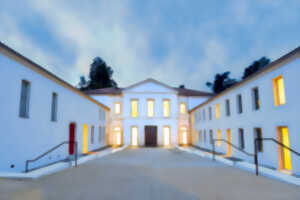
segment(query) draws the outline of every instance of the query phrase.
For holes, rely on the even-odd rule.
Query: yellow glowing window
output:
[[[180,114],[186,114],[187,110],[186,105],[185,103],[180,103]]]
[[[153,117],[154,115],[154,100],[149,100],[151,99],[147,100],[147,116],[149,117]]]
[[[170,115],[170,101],[168,100],[163,100],[163,116],[165,117],[169,117]]]
[[[282,163],[282,168],[286,169],[287,170],[292,170],[291,158],[291,154],[290,150],[287,149],[283,147],[280,147],[281,151],[280,153],[281,155],[281,159],[279,159]],[[290,148],[289,136],[288,127],[281,127],[279,128],[280,132],[280,139],[281,143],[282,143],[286,146]]]
[[[114,128],[115,136],[115,144],[117,145],[121,145],[121,128],[120,127],[116,127]]]
[[[182,144],[187,144],[188,143],[187,128],[185,127],[181,127],[182,140]]]
[[[217,131],[217,145],[220,146],[221,146],[221,140],[220,142],[221,138],[221,131],[219,128]]]
[[[220,117],[220,105],[218,104],[216,104],[216,118],[219,119]]]
[[[286,103],[285,92],[284,85],[284,81],[282,76],[279,76],[273,79],[273,86],[274,96],[275,106],[279,106],[284,104]]]
[[[138,100],[131,100],[131,117],[137,117],[138,115]]]
[[[88,153],[88,125],[84,124],[83,127],[83,148],[82,152],[85,154],[86,153]]]
[[[115,103],[114,110],[115,108],[115,114],[120,114],[121,112],[121,104],[119,103]]]
[[[170,145],[170,135],[171,135],[170,131],[170,127],[168,126],[164,126],[163,130],[164,138],[164,145],[166,146]]]
[[[131,145],[134,146],[138,146],[138,127],[134,126],[132,127],[131,128]]]

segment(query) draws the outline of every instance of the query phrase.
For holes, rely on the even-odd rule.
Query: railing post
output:
[[[213,149],[213,161],[215,161],[215,141],[214,139],[212,143]]]
[[[255,152],[254,157],[254,161],[256,169],[256,176],[260,175],[259,174],[258,169],[259,171],[258,166],[258,157],[257,153],[258,155],[257,144],[258,138],[255,138],[254,141],[254,150]]]

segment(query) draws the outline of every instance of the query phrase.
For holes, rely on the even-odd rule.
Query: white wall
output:
[[[25,167],[25,161],[29,159],[33,159],[61,142],[69,140],[69,125],[72,121],[76,123],[76,136],[79,146],[79,153],[82,153],[82,136],[83,124],[87,124],[89,132],[89,150],[93,150],[105,145],[104,141],[98,142],[98,134],[99,126],[105,126],[105,121],[100,119],[100,111],[104,112],[103,108],[83,97],[41,75],[1,54],[0,55],[0,72],[1,76],[0,83],[1,96],[0,101],[0,108],[1,112],[0,117],[1,126],[0,153],[1,160],[0,165],[0,171],[6,171],[11,172],[24,171]],[[21,89],[21,82],[24,79],[30,82],[30,95],[29,118],[19,118],[19,109]],[[55,161],[63,159],[69,154],[67,144],[65,147],[58,149],[41,160],[35,163],[30,165],[30,168],[40,166]],[[52,92],[58,93],[58,97],[57,122],[50,121]],[[91,145],[90,134],[92,125],[95,125],[95,143]],[[13,168],[9,167],[12,165],[16,166]]]
[[[206,109],[206,120],[195,120],[195,128],[197,132],[205,129],[207,133],[207,140],[206,144],[198,142],[195,144],[202,147],[211,149],[208,138],[209,129],[213,129],[214,138],[216,138],[216,133],[217,129],[221,129],[222,133],[222,139],[226,139],[226,129],[230,128],[231,130],[232,140],[233,144],[238,145],[238,128],[243,128],[245,136],[245,150],[248,152],[253,153],[254,149],[254,128],[258,127],[262,128],[262,133],[263,137],[270,137],[276,139],[276,127],[281,126],[288,126],[289,132],[290,146],[297,151],[300,152],[300,138],[299,113],[300,109],[299,105],[300,99],[298,85],[300,70],[300,60],[298,57],[297,59],[288,63],[284,66],[264,75],[225,94],[198,109],[192,113],[195,117],[197,111],[202,113],[202,109]],[[265,165],[277,168],[278,166],[278,155],[277,144],[270,142],[263,142],[264,149],[263,153],[259,153],[259,163]],[[282,75],[284,79],[286,100],[286,104],[281,106],[276,107],[274,104],[273,86],[272,79],[280,75]],[[251,89],[258,86],[261,108],[257,111],[253,110],[252,103]],[[292,160],[292,165],[294,173],[300,174],[300,158],[291,152]],[[243,114],[237,114],[237,95],[242,93],[243,107]],[[225,99],[230,99],[231,116],[225,116]],[[253,159],[233,149],[233,156],[242,158],[251,161],[252,163]],[[216,119],[216,104],[220,103],[220,111],[221,115],[220,119]],[[208,120],[208,107],[212,106],[212,120]],[[226,152],[226,145],[223,143],[221,148],[217,147],[216,151]]]

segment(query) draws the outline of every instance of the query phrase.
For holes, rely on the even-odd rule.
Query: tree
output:
[[[245,67],[244,73],[242,79],[244,79],[258,71],[270,63],[270,59],[266,58],[267,57],[263,57],[258,60],[254,61],[251,65],[246,68]]]
[[[112,87],[117,87],[117,83],[112,79],[113,72],[112,68],[105,63],[100,57],[93,58],[93,62],[90,66],[89,79],[87,82],[84,76],[81,76],[80,79],[79,86],[80,90],[96,89]]]
[[[228,71],[221,74],[217,74],[215,75],[215,79],[213,83],[209,82],[206,83],[207,86],[210,87],[213,92],[218,94],[219,93],[229,88],[238,82],[236,79],[232,79],[229,77],[230,73],[229,71]]]

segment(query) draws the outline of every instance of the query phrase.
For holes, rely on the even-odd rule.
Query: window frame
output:
[[[259,88],[257,87],[253,87],[251,91],[252,91],[252,102],[253,110],[256,111],[260,110],[261,106],[259,94]]]
[[[228,118],[231,114],[230,109],[230,100],[228,99],[225,100],[225,105],[226,115]]]
[[[58,101],[58,94],[55,92],[53,92],[52,95],[51,111],[51,121],[53,122],[57,122],[57,109],[58,105],[57,107]]]
[[[122,107],[121,102],[115,102],[114,105],[114,114],[117,115],[121,115],[122,113]],[[117,113],[116,105],[119,105],[119,113]]]
[[[242,95],[241,94],[237,94],[237,98],[236,96],[237,102],[237,112],[238,114],[242,114],[243,112],[242,97]]]
[[[151,99],[147,99],[147,117],[151,118],[155,116],[155,100],[150,98]],[[153,108],[152,115],[153,116],[149,116],[149,102],[153,102],[153,107],[152,110]]]
[[[285,105],[286,103],[286,96],[284,80],[282,75],[280,75],[272,79],[273,85],[274,102],[274,104],[276,107]],[[279,80],[281,79],[282,81],[282,92],[280,89],[279,84]],[[283,96],[283,102],[281,102],[281,98],[279,97]]]
[[[31,84],[28,80],[24,80],[24,78],[21,83],[21,92],[20,96],[19,113],[19,117],[24,119],[29,118],[30,114],[29,116],[30,97],[31,89]]]
[[[171,114],[171,106],[170,99],[163,99],[163,117],[165,118],[169,118]],[[165,102],[168,102],[168,115],[165,115]]]
[[[245,138],[244,129],[243,128],[239,128],[238,130],[239,144],[239,148],[243,150],[245,149]]]
[[[139,100],[137,99],[131,99],[130,103],[131,101],[131,115],[130,113],[131,118],[136,118],[140,115],[138,115],[139,110],[138,106],[139,108],[138,104],[139,106]],[[136,102],[136,115],[134,115],[133,108],[133,102]]]
[[[179,113],[183,115],[183,114],[187,114],[187,104],[184,102],[180,102],[179,105]],[[184,111],[183,113],[181,108],[183,108],[180,106],[184,105]]]

